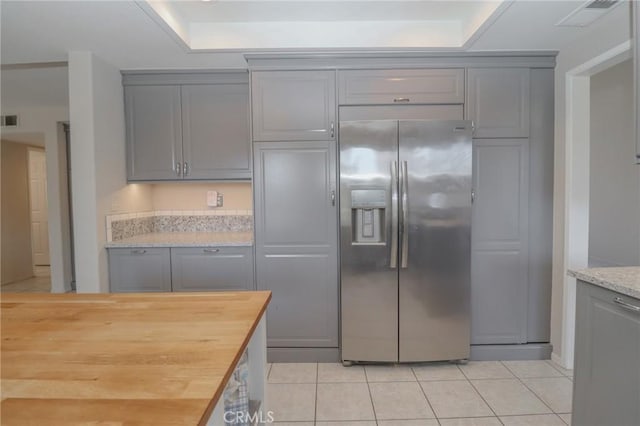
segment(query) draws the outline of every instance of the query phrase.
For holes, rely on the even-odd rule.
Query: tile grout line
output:
[[[573,378],[573,370],[566,369],[562,366],[558,366],[550,359],[547,360],[544,360],[546,363],[556,370],[564,377],[571,379]],[[564,371],[571,371],[572,373],[571,375],[565,374]],[[562,370],[559,369],[563,368],[562,369]]]
[[[415,378],[419,388],[425,398],[430,409],[432,413],[438,424],[439,425],[441,424],[436,413],[436,412],[428,398],[421,384],[420,380],[418,380],[417,376],[413,367],[410,367],[411,371]]]
[[[508,368],[507,364],[506,366],[502,361],[499,361],[501,365],[503,365],[508,371],[512,373],[521,384],[528,390],[539,400],[543,403],[543,405],[547,407],[551,412],[552,413],[557,415],[553,409],[532,389],[528,387],[524,381]],[[545,414],[543,413],[538,413],[541,414]]]
[[[314,418],[313,420],[314,426],[317,424],[317,416],[318,396],[318,389],[319,369],[319,363],[316,363],[316,370],[315,391],[315,395],[314,414]]]
[[[373,399],[371,390],[366,369],[366,366],[363,366],[364,374],[368,392],[369,394],[373,412],[374,416],[374,421],[376,424],[378,426],[378,422],[376,410],[375,405]]]
[[[504,425],[504,424],[493,408],[484,397],[476,387],[473,383],[471,379],[467,376],[462,368],[458,367],[462,374],[466,377],[468,382],[474,390],[479,396],[482,400],[489,408],[494,415],[498,420],[500,424]]]

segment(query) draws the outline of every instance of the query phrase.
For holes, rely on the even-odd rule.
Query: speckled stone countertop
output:
[[[253,232],[168,232],[166,233],[151,233],[145,234],[106,243],[106,248],[153,247],[203,247],[226,246],[253,246]]]
[[[592,268],[577,270],[568,270],[569,275],[586,282],[608,289],[612,290],[625,295],[640,299],[640,267],[605,267],[603,268]]]

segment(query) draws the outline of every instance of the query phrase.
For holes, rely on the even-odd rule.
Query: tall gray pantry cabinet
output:
[[[332,361],[338,359],[338,278],[335,116],[335,71],[254,71],[251,75],[254,153],[254,202],[257,288],[274,292],[267,312],[269,361],[310,359]]]
[[[553,124],[553,68],[511,67],[491,68],[467,68],[466,118],[474,121],[474,201],[472,223],[472,336],[472,358],[494,358],[497,353],[501,358],[538,357],[545,358],[550,355],[549,336],[552,228]]]

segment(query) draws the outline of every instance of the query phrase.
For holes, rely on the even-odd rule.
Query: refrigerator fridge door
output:
[[[340,167],[341,287],[342,359],[357,361],[387,361],[396,362],[398,358],[398,273],[397,265],[398,223],[398,182],[397,121],[341,121],[340,126]]]
[[[399,121],[400,248],[399,259],[399,361],[404,362],[464,359],[469,357],[470,343],[470,237],[472,174],[472,123],[468,121]]]

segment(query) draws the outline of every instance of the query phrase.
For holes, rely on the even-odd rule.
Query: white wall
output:
[[[2,211],[1,223],[2,243],[3,249],[0,256],[2,267],[0,275],[2,284],[29,278],[34,275],[34,267],[32,259],[31,219],[29,193],[29,182],[28,145],[2,140],[0,152],[2,173],[1,203]]]
[[[49,239],[51,270],[51,284],[52,292],[57,293],[65,292],[70,290],[71,276],[71,259],[69,243],[68,205],[66,201],[67,186],[66,177],[66,151],[64,138],[59,135],[59,123],[69,121],[69,110],[67,106],[34,107],[15,107],[2,103],[2,113],[19,114],[19,126],[11,129],[3,128],[1,134],[11,140],[11,135],[27,133],[44,133],[44,143],[46,155]]]
[[[604,53],[629,40],[631,35],[629,11],[629,5],[624,3],[591,25],[587,33],[562,47],[557,58],[555,89],[555,139],[554,162],[554,229],[551,328],[551,342],[553,346],[553,358],[569,367],[573,364],[572,348],[563,348],[563,340],[567,342],[572,340],[571,333],[565,329],[564,317],[571,317],[573,312],[566,312],[565,298],[570,299],[575,288],[575,280],[567,277],[567,268],[587,267],[588,249],[588,210],[589,184],[588,149],[589,139],[588,122],[567,124],[567,117],[573,113],[572,108],[589,109],[588,91],[589,79],[587,75],[583,80],[572,78],[570,73],[575,69]],[[586,86],[587,96],[579,102],[571,104],[566,103],[567,94],[576,89],[576,85]],[[569,217],[575,209],[587,213],[574,217]],[[568,145],[567,140],[581,140],[576,146]],[[568,225],[585,231],[580,233],[572,232]]]
[[[622,63],[614,66],[591,77],[591,93],[590,178],[589,215],[589,263],[590,267],[605,266],[631,266],[640,264],[640,167],[634,163],[635,147],[634,140],[635,134],[633,84],[633,60],[627,60]]]
[[[152,198],[154,210],[206,210],[211,209],[206,203],[207,191],[217,191],[224,195],[223,206],[218,209],[230,210],[252,210],[252,190],[251,183],[234,183],[212,182],[208,183],[190,182],[183,183],[161,183],[152,185]]]
[[[107,253],[104,245],[106,241],[105,218],[106,214],[152,210],[150,187],[143,185],[126,185],[124,108],[122,83],[119,70],[96,57],[90,52],[69,52],[69,89],[71,132],[71,157],[74,167],[72,181],[77,292],[82,293],[108,292],[108,266]]]

